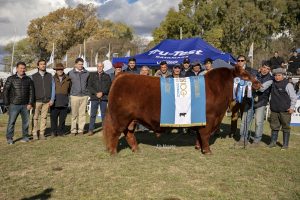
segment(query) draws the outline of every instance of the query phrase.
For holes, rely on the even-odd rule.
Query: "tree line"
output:
[[[153,32],[154,40],[152,44],[155,44],[166,38],[180,39],[180,26],[182,29],[182,34],[183,38],[200,37],[207,41],[215,47],[231,53],[235,55],[242,54],[249,51],[249,47],[253,41],[255,45],[255,50],[273,52],[277,46],[278,41],[285,43],[285,48],[299,47],[300,39],[300,28],[299,24],[300,16],[300,0],[183,0],[178,6],[178,11],[171,7],[162,23]]]

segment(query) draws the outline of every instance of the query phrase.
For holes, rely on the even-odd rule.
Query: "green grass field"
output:
[[[218,137],[211,139],[212,156],[204,156],[194,149],[194,134],[168,133],[157,139],[152,133],[136,133],[140,148],[140,153],[132,153],[123,138],[120,139],[120,151],[117,156],[110,157],[105,150],[100,131],[93,136],[71,136],[51,138],[45,141],[40,141],[25,143],[17,142],[13,145],[6,145],[5,133],[7,122],[7,115],[0,115],[0,122],[0,167],[1,171],[0,186],[0,200],[23,199],[130,199],[160,199],[164,200],[203,199],[300,199],[300,128],[293,128],[290,143],[290,148],[286,151],[281,151],[279,146],[273,150],[265,147],[269,140],[269,123],[265,123],[265,135],[263,139],[264,143],[261,147],[243,149],[234,147],[235,139]],[[229,118],[225,117],[223,121],[221,136],[229,132]],[[20,120],[18,120],[15,140],[20,136]],[[281,136],[278,142],[282,142]]]

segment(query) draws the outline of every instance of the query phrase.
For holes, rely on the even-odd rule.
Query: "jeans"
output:
[[[29,121],[29,112],[27,109],[27,105],[18,105],[10,104],[9,109],[9,117],[7,129],[6,138],[12,140],[14,135],[14,131],[16,120],[19,114],[21,115],[22,121],[22,132],[23,138],[26,137],[28,137]]]
[[[260,107],[253,110],[251,109],[251,105],[249,105],[247,104],[243,113],[242,121],[241,123],[240,134],[241,138],[240,139],[241,141],[248,140],[248,133],[251,123],[253,117],[254,115],[255,121],[255,133],[254,142],[256,143],[260,142],[262,137],[263,131],[264,120],[265,114],[265,106]]]
[[[261,141],[262,135],[263,133],[264,119],[266,111],[266,106],[262,106],[260,107],[255,109],[255,133],[254,142],[257,143]]]
[[[94,129],[94,127],[96,119],[98,108],[100,104],[101,115],[102,121],[102,126],[103,128],[103,123],[105,118],[105,114],[107,106],[107,101],[91,101],[91,111],[90,116],[89,131],[93,131]]]
[[[68,107],[50,107],[51,115],[51,129],[52,133],[61,135],[64,134],[65,127],[65,123],[68,111]],[[59,124],[58,126],[58,122],[59,120]]]

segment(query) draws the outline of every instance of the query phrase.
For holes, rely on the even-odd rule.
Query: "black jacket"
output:
[[[34,84],[35,92],[35,100],[38,102],[48,103],[49,102],[51,98],[52,88],[52,75],[46,71],[43,77],[38,71],[37,73],[36,73],[32,75],[32,79]]]
[[[25,75],[25,76],[21,78],[16,75],[18,74],[16,74],[9,77],[8,78],[5,84],[4,89],[4,101],[5,105],[15,104],[16,105],[25,105],[29,104],[33,106],[35,97],[34,96],[34,87],[33,82],[30,77],[29,77]]]
[[[90,95],[90,100],[103,100],[107,101],[108,99],[108,94],[110,89],[111,83],[111,79],[109,75],[103,72],[99,75],[99,73],[97,72],[95,73],[91,73],[88,82],[88,88]],[[99,92],[102,92],[103,94],[102,98],[100,99],[95,95]]]
[[[185,77],[198,76],[199,76],[199,75],[201,72],[200,70],[197,74],[197,75],[195,74],[193,70],[190,70],[185,73]]]

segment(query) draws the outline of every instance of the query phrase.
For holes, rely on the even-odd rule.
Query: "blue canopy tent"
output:
[[[191,39],[176,40],[170,39],[166,39],[150,50],[144,53],[133,56],[137,59],[137,66],[146,65],[150,67],[158,66],[160,62],[164,60],[170,65],[178,64],[182,63],[184,58],[189,58],[193,62],[197,61],[203,63],[205,59],[209,57],[214,60],[222,60],[228,63],[235,64],[235,58],[231,54],[223,52],[215,48],[203,40],[199,38],[189,38]],[[113,58],[112,63],[123,62],[121,63],[127,64],[129,57],[121,57],[119,58]]]

